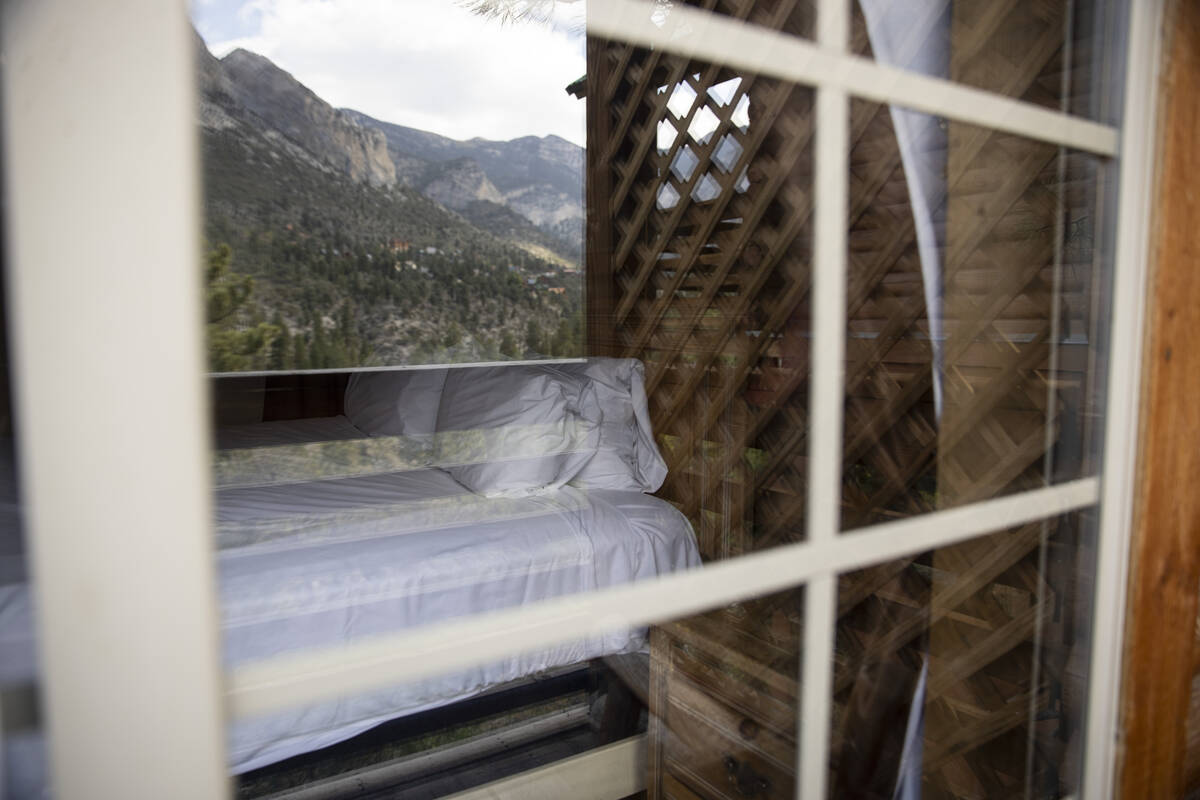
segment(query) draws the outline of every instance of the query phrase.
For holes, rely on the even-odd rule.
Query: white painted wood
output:
[[[1099,498],[1099,479],[1085,479],[958,508],[876,525],[825,541],[799,543],[752,554],[683,573],[476,616],[322,650],[311,650],[240,666],[228,674],[228,702],[231,715],[243,717],[467,668],[501,658],[619,629],[659,623],[799,585],[807,580],[888,561],[1093,505]]]
[[[814,205],[813,300],[814,335],[811,341],[813,370],[810,398],[809,466],[807,491],[806,530],[808,542],[818,546],[835,542],[840,529],[846,310],[849,151],[849,98],[843,89],[821,84],[816,91],[816,135],[814,159]],[[837,574],[820,574],[807,583],[805,594],[805,627],[801,643],[800,702],[797,709],[798,754],[796,800],[826,800],[835,626]],[[817,10],[818,47],[838,58],[846,53],[849,27],[849,6],[847,0],[820,0]]]
[[[502,780],[449,796],[446,800],[564,800],[618,800],[646,789],[646,734],[642,734]]]
[[[193,49],[183,1],[139,0],[81,3],[68,0],[11,0],[2,8],[4,171],[7,182],[9,303],[21,476],[39,633],[43,719],[50,750],[53,796],[60,798],[218,798],[227,795],[209,494],[200,292],[200,258]]]
[[[1119,134],[1115,128],[963,85],[880,64],[866,58],[835,52],[793,36],[679,4],[672,5],[661,26],[650,19],[650,5],[639,0],[590,0],[587,27],[590,34],[673,52],[802,84],[837,88],[859,98],[890,104],[1106,156],[1117,155]]]
[[[1124,621],[1136,469],[1146,286],[1150,255],[1150,216],[1156,172],[1157,102],[1163,18],[1163,0],[1138,0],[1130,3],[1128,62],[1126,71],[1115,268],[1104,447],[1102,504],[1099,530],[1085,738],[1082,797],[1112,798],[1114,791]]]

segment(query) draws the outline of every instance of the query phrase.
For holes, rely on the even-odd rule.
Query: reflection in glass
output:
[[[1119,43],[1127,14],[1123,0],[1058,0],[1049,3],[1026,0],[986,3],[969,1],[907,0],[902,3],[860,0],[853,3],[852,51],[883,63],[960,83],[1009,98],[1113,125],[1120,123],[1119,95],[1123,57]]]
[[[793,590],[750,600],[711,612],[657,626],[651,631],[651,661],[648,797],[793,798],[795,791],[796,731],[803,590]]]
[[[506,21],[442,0],[411,0],[405,6],[363,14],[363,8],[197,4],[194,14],[207,40],[195,37],[205,209],[204,223],[209,365],[212,372],[286,371],[579,356],[583,354],[583,103],[563,91],[584,73],[581,2],[547,20]],[[379,35],[389,24],[406,32],[402,37]],[[314,44],[311,26],[329,31]]]
[[[1018,528],[841,576],[839,586],[831,758],[831,797],[892,797],[897,783],[905,784],[913,797],[1061,797],[1078,790],[1091,604],[1095,513],[1085,512]]]
[[[216,379],[215,529],[225,662],[228,668],[310,648],[325,648],[655,577],[701,565],[692,526],[678,510],[653,494],[667,474],[647,413],[643,367],[632,359],[596,359],[575,363],[440,368],[341,374],[253,376]],[[236,721],[229,732],[230,769],[239,774],[297,757],[385,723],[466,702],[544,673],[575,668],[597,659],[641,652],[646,646],[645,630],[627,630],[361,696],[308,705],[260,719]]]
[[[669,471],[659,495],[681,509],[696,529],[705,560],[726,558],[802,539],[806,469],[810,320],[813,108],[811,89],[714,64],[614,42],[592,40],[589,59],[589,149],[602,155],[590,164],[589,185],[597,188],[588,203],[589,226],[602,233],[588,243],[589,352],[637,358],[645,363],[650,413]],[[809,35],[813,8],[805,3],[718,3],[715,11],[802,35]]]
[[[1087,475],[1095,471],[1096,404],[1101,383],[1112,227],[1102,182],[1107,166],[1098,158],[1015,136],[855,100],[851,105],[855,126],[850,168],[849,273],[843,501],[843,528],[969,503]]]
[[[227,665],[409,629],[639,580],[804,539],[811,331],[813,90],[708,61],[592,38],[584,77],[561,75],[572,97],[587,97],[587,242],[522,248],[531,221],[547,235],[583,230],[580,216],[515,220],[529,188],[494,171],[516,163],[500,141],[455,141],[343,111],[332,117],[389,160],[351,162],[352,191],[312,164],[268,167],[275,139],[238,141],[248,121],[228,99],[273,115],[254,92],[295,90],[270,62],[248,53],[200,57],[210,218],[209,323],[225,371],[262,370],[277,374],[216,379],[216,509]],[[1107,241],[1098,159],[906,110],[852,101],[843,522],[846,529],[1090,475],[1102,357]],[[356,743],[321,755],[312,751],[384,724],[382,761],[431,756],[441,767],[394,783],[447,780],[477,744],[499,762],[551,735],[573,743],[560,756],[646,731],[651,797],[793,796],[802,597],[798,589],[639,631],[628,631],[234,726],[231,767],[260,792],[294,766],[300,782],[354,768]],[[891,796],[906,780],[935,796],[1011,793],[1022,781],[1071,789],[1076,683],[1065,678],[1078,606],[1067,574],[1088,559],[1071,522],[1031,527],[842,577],[832,743],[835,796]],[[999,65],[994,46],[1024,30],[1009,6],[988,15],[960,4],[855,4],[854,48],[904,68],[971,83],[982,76],[972,54]],[[1040,51],[990,89],[1054,107],[1078,84],[1052,79],[1068,57],[1061,18],[1038,18]],[[714,11],[803,37],[811,35],[811,3],[719,1]],[[586,354],[582,363],[293,375],[322,367],[531,358]],[[267,235],[234,224],[248,201],[279,224]],[[584,152],[567,157],[578,181],[554,200],[579,196]],[[236,157],[250,166],[240,178],[223,169]]]

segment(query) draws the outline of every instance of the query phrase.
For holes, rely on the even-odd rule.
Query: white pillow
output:
[[[503,366],[497,367],[451,369],[445,383],[438,413],[435,462],[471,491],[490,496],[521,496],[556,489],[572,479],[596,452],[601,415],[595,389],[589,381],[550,366]]]
[[[597,453],[572,480],[572,484],[586,488],[633,490],[652,492],[660,488],[667,474],[667,466],[654,439],[650,421],[644,381],[644,366],[638,359],[592,358],[585,364],[563,365],[563,370],[589,378],[595,386],[603,416]]]
[[[440,399],[447,376],[447,368],[354,373],[350,379],[344,396],[345,414],[354,426],[372,436],[430,437],[435,432]]]

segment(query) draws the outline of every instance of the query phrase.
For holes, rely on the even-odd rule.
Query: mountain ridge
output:
[[[577,354],[582,338],[580,250],[566,237],[533,224],[495,184],[474,156],[487,160],[508,143],[462,143],[412,128],[391,133],[447,157],[428,159],[390,149],[386,131],[353,112],[334,108],[267,58],[241,49],[217,60],[196,34],[196,60],[205,202],[205,236],[213,249],[207,261],[224,265],[217,280],[253,291],[210,284],[210,291],[244,297],[237,314],[210,324],[210,364],[215,371],[330,368],[380,364],[447,362]],[[543,146],[536,137],[526,137],[513,148],[525,154],[516,167],[496,174],[523,208],[533,208],[524,195],[546,202],[546,191],[528,176],[563,183],[531,161],[541,149],[560,156],[551,173],[570,161],[571,151],[554,140]]]
[[[240,47],[217,59],[196,33],[201,93],[211,106],[201,120],[206,124],[228,124],[223,117],[237,116],[228,106],[235,105],[335,170],[355,181],[378,187],[409,186],[455,212],[481,200],[508,207],[563,247],[556,248],[564,257],[577,262],[582,251],[583,221],[583,149],[559,136],[524,136],[505,141],[474,137],[464,141],[378,119],[353,109],[333,107],[291,74],[266,57]]]

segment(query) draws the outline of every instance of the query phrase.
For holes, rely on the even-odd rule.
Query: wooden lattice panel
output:
[[[675,502],[694,523],[706,557],[728,557],[765,544],[795,538],[799,526],[787,510],[803,498],[803,465],[792,456],[803,451],[796,433],[805,431],[811,190],[812,91],[789,83],[736,73],[715,65],[611,43],[593,48],[589,70],[607,76],[589,88],[590,111],[611,134],[601,146],[602,180],[611,190],[596,202],[608,222],[603,252],[589,247],[589,271],[599,259],[606,267],[606,286],[590,296],[608,296],[607,312],[590,314],[593,324],[604,329],[600,351],[638,357],[645,361],[652,417],[671,471],[661,495]],[[801,32],[811,28],[811,10],[806,3],[784,0],[776,3],[708,2],[705,7],[759,24]],[[752,531],[775,524],[758,539]]]
[[[807,474],[811,261],[813,94],[808,88],[620,43],[589,42],[589,315],[592,352],[643,359],[653,422],[671,473],[660,493],[694,523],[705,559],[719,559],[800,539],[803,531]],[[936,166],[931,211],[937,236],[940,337],[932,324],[911,196],[892,111],[885,105],[851,102],[842,525],[848,529],[1033,488],[1087,472],[1101,306],[1092,241],[1100,222],[1095,161],[1046,145],[945,120],[924,161]],[[866,797],[875,789],[854,782],[900,757],[898,741],[921,663],[930,663],[925,707],[924,784],[929,796],[1005,796],[1023,791],[1027,777],[1041,787],[1070,786],[1070,744],[1079,720],[1070,713],[1082,684],[1075,644],[1079,566],[1091,564],[1084,524],[1076,518],[1023,528],[843,576],[840,585],[832,758],[835,790]],[[1064,89],[1078,108],[1091,82],[1063,80],[1066,15],[1062,2],[953,2],[947,3],[950,77],[1010,97],[1052,106]],[[809,36],[814,15],[807,3],[698,0],[695,5],[761,25]],[[872,56],[866,25],[856,6],[850,46],[857,54]],[[902,52],[927,45],[911,35],[897,45]],[[940,380],[943,402],[939,416],[934,385]],[[935,369],[935,338],[943,363]]]

